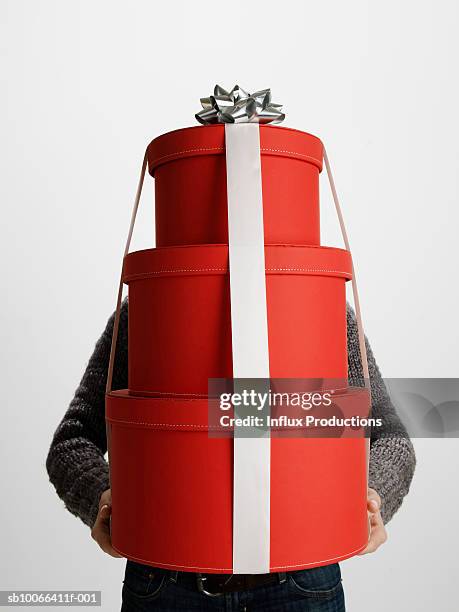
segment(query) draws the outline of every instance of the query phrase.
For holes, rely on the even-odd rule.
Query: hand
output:
[[[380,545],[386,542],[387,538],[387,533],[383,523],[380,511],[381,505],[381,499],[377,492],[374,489],[368,488],[367,507],[369,515],[370,529],[370,538],[367,547],[359,554],[362,555],[374,552],[378,549]]]
[[[99,509],[97,517],[91,532],[92,537],[99,545],[104,552],[114,557],[121,558],[122,556],[115,551],[111,543],[110,525],[111,507],[111,490],[109,489],[102,493],[99,503]]]

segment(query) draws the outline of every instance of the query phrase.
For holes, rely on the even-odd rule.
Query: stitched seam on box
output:
[[[274,566],[270,569],[287,569],[293,567],[300,567],[306,565],[314,565],[318,563],[324,563],[338,560],[361,551],[366,547],[368,543],[364,543],[366,544],[360,546],[356,549],[352,551],[342,554],[336,557],[321,560],[307,563],[299,563],[280,566]]]
[[[192,393],[183,393],[171,391],[154,391],[137,392],[140,394],[132,393],[131,398],[163,400],[176,401],[174,398],[166,397],[156,397],[156,395],[162,395],[166,396],[171,395],[177,396],[185,401],[197,401],[191,398],[202,398],[212,400],[217,399],[208,396],[208,394]],[[353,387],[347,386],[345,387],[339,387],[330,389],[326,389],[323,391],[329,391],[335,393],[341,391],[347,391]],[[363,387],[358,387],[359,390],[364,389]],[[297,392],[291,391],[292,394]],[[142,395],[146,393],[149,395]]]
[[[168,399],[172,400],[174,398],[155,398],[156,395],[172,395],[176,396],[181,397],[186,400],[188,398],[191,402],[191,397],[209,398],[208,394],[192,393],[184,393],[169,391],[166,392],[162,391],[143,391],[139,393],[139,397],[141,393],[143,398],[154,399]],[[135,392],[133,392],[132,396],[136,397]],[[149,395],[142,395],[146,393]]]
[[[133,393],[132,395],[126,396],[119,396],[109,394],[110,399],[119,399],[122,401],[127,399],[131,400],[144,401],[170,401],[177,402],[177,399],[174,397],[156,397],[153,395],[142,395],[141,393],[137,394]],[[200,400],[190,397],[185,396],[188,395],[195,395],[193,394],[183,394],[185,397],[181,397],[180,400],[182,402],[195,402]],[[207,395],[203,395],[204,398],[208,397]]]
[[[166,269],[141,273],[130,274],[126,274],[124,278],[133,278],[141,276],[147,276],[170,273],[198,272],[214,272],[212,271],[221,272],[225,272],[229,269],[225,267],[226,268],[193,268],[171,269]]]
[[[293,151],[285,150],[281,149],[269,148],[261,147],[260,151],[265,152],[272,152],[288,154],[298,156],[300,156],[306,159],[308,159],[321,165],[321,162],[316,158],[312,156],[305,154]]]
[[[168,154],[159,157],[152,160],[151,164],[154,165],[158,163],[163,160],[180,155],[190,153],[196,152],[219,151],[225,151],[224,147],[209,147],[207,148],[203,147],[201,148],[193,148],[185,150],[178,151]],[[262,152],[269,152],[280,153],[298,156],[312,161],[320,165],[321,165],[321,161],[314,157],[299,152],[280,149],[261,147],[260,150]]]
[[[184,268],[180,269],[168,269],[132,274],[127,274],[123,277],[126,281],[140,277],[145,277],[154,276],[162,274],[194,272],[227,272],[228,268]],[[350,275],[350,272],[340,270],[312,268],[299,268],[301,267],[294,268],[288,267],[286,268],[265,268],[265,272],[313,272],[334,273],[342,275]]]
[[[211,147],[207,148],[192,148],[190,149],[177,151],[170,154],[163,155],[151,161],[152,165],[154,165],[162,160],[179,155],[184,154],[195,152],[212,151],[223,151],[225,147]]]
[[[229,428],[229,429],[222,425],[213,425],[185,424],[157,423],[150,423],[134,421],[129,421],[108,417],[107,419],[109,422],[124,425],[136,425],[148,428],[165,428],[172,430],[179,428],[185,428],[202,430],[203,429],[210,431],[223,431],[221,432],[233,431],[233,427]],[[288,430],[307,430],[307,425],[300,425],[302,426],[289,427]],[[284,431],[285,427],[281,426],[271,427],[271,431]],[[327,426],[319,426],[318,429],[327,430]],[[351,429],[350,427],[346,427],[346,429]]]
[[[280,566],[272,566],[270,570],[283,569],[287,569],[296,567],[309,566],[335,561],[354,555],[364,549],[367,545],[367,542],[365,544],[352,551],[344,553],[336,557],[309,562],[298,563]],[[222,567],[202,567],[198,564],[190,565],[181,565],[162,562],[157,560],[153,561],[154,560],[140,558],[130,554],[129,557],[138,561],[153,565],[157,564],[162,565],[176,569],[181,568],[208,570],[227,571],[232,572],[233,568]],[[125,554],[114,546],[113,546],[118,553]]]
[[[195,428],[204,428],[209,429],[213,426],[194,424],[182,424],[160,423],[151,423],[136,421],[130,421],[111,418],[109,416],[107,420],[114,422],[114,423],[131,424],[139,425],[147,427],[161,427],[178,428],[182,427]],[[214,426],[215,429],[221,429],[217,426]]]
[[[340,270],[329,269],[309,268],[295,268],[290,267],[286,268],[266,268],[266,271],[293,271],[316,272],[326,272],[330,273],[349,274],[349,272],[347,272]]]

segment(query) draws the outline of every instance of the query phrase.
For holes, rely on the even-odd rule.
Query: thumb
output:
[[[107,504],[103,504],[105,505],[102,505],[99,511],[99,518],[102,520],[107,520],[110,518],[111,514],[111,506]]]
[[[368,509],[370,512],[375,513],[379,511],[380,507],[380,506],[377,500],[373,499],[368,501]]]

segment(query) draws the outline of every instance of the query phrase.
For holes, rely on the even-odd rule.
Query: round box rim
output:
[[[224,126],[223,124],[204,126],[193,126],[177,129],[163,134],[151,141],[147,148],[147,154],[150,174],[154,176],[155,169],[166,163],[187,157],[206,155],[220,155],[225,154]],[[322,168],[323,144],[317,136],[297,129],[280,126],[260,125],[260,148],[262,156],[268,155],[292,158],[315,165],[321,172]]]
[[[168,396],[158,397],[133,394],[127,389],[123,389],[110,392],[106,394],[106,422],[123,426],[154,430],[163,430],[186,431],[193,433],[215,430],[223,432],[224,427],[209,425],[209,401],[218,401],[214,399],[206,398]],[[333,397],[335,402],[350,400],[359,401],[369,408],[369,393],[367,388],[352,385],[334,390]],[[271,430],[275,431],[283,427],[273,426]],[[234,431],[232,426],[227,431]],[[298,428],[303,429],[304,425]]]
[[[131,252],[124,258],[123,273],[123,282],[127,284],[135,281],[162,276],[204,275],[211,274],[228,274],[228,244],[214,245],[186,245],[174,247],[162,247]],[[329,276],[342,278],[346,281],[352,279],[352,261],[350,253],[344,249],[332,247],[301,245],[266,245],[265,250],[265,266],[266,274],[284,274]]]

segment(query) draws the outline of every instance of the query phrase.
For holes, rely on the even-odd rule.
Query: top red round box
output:
[[[225,144],[225,127],[220,125],[188,127],[164,134],[153,140],[147,148],[149,172],[155,178],[156,220],[156,242],[157,246],[228,243]],[[319,174],[322,168],[323,146],[319,138],[301,131],[277,126],[260,126],[260,137],[265,243],[301,244],[320,245],[319,188]]]

